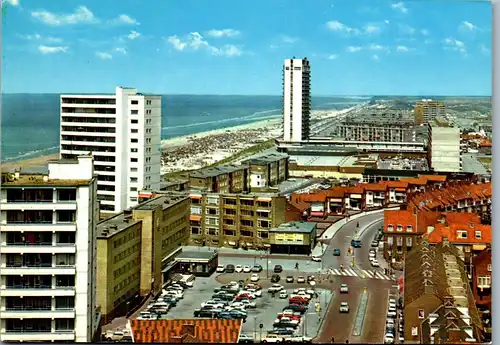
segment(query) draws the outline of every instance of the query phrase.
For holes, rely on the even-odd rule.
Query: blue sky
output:
[[[139,91],[166,94],[230,94],[277,95],[281,93],[281,69],[284,58],[307,56],[311,62],[312,79],[311,90],[316,95],[491,95],[491,4],[483,2],[440,0],[430,1],[282,0],[237,1],[233,0],[159,0],[155,1],[137,0],[3,0],[2,37],[2,93],[16,93],[113,92],[116,85],[137,87]]]

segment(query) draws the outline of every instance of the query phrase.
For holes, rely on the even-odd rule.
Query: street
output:
[[[336,343],[345,343],[346,339],[351,343],[382,343],[384,335],[388,296],[389,292],[397,282],[391,279],[372,279],[374,269],[369,262],[368,255],[371,243],[383,221],[383,212],[360,217],[344,225],[331,240],[323,257],[324,268],[331,268],[335,271],[339,271],[340,265],[344,265],[344,275],[333,277],[333,288],[334,294],[319,334],[315,341],[319,343],[330,343],[333,336]],[[360,297],[365,290],[368,295],[366,306],[362,320],[362,331],[360,336],[354,336],[353,331],[356,321],[358,308],[360,304]],[[354,250],[354,256],[348,255],[348,250],[355,232],[359,231],[362,247]],[[339,313],[340,302],[349,302],[350,311],[348,315]],[[348,284],[349,294],[339,294],[341,284]],[[341,256],[333,256],[334,249],[340,249]],[[346,272],[354,272],[356,276],[348,276]],[[351,265],[354,257],[354,266]],[[377,271],[383,271],[380,267]],[[356,226],[359,221],[359,228]]]

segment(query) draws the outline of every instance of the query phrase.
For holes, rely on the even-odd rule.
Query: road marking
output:
[[[341,275],[341,272],[337,269],[335,269],[333,270],[336,275]]]
[[[378,272],[376,272],[376,277],[379,279],[387,279],[385,278],[387,277],[382,274]]]
[[[351,269],[347,269],[346,272],[347,270],[348,275],[352,276],[356,276],[357,278],[357,275],[355,271]]]
[[[362,270],[364,271],[362,272],[370,278],[373,278],[373,273],[366,270]]]
[[[343,276],[346,276],[347,274],[344,269],[341,273]]]

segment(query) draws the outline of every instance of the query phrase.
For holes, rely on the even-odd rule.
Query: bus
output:
[[[351,241],[351,246],[354,248],[361,248],[361,242],[358,235],[355,235],[353,239]]]

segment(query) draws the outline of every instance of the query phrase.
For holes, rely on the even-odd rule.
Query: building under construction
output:
[[[356,117],[347,117],[337,128],[337,135],[344,140],[351,141],[393,142],[414,142],[416,138],[414,121],[409,111],[388,111],[384,109],[383,111],[374,111],[370,109],[370,111],[362,114],[357,114]]]

